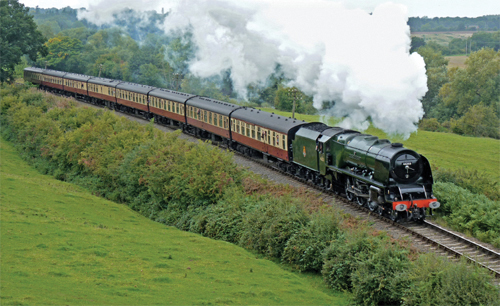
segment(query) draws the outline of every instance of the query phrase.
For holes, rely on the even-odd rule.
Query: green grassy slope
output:
[[[428,158],[432,166],[442,168],[453,170],[464,168],[470,170],[476,169],[487,174],[494,180],[500,182],[500,141],[490,138],[481,138],[461,136],[456,134],[423,131],[419,130],[417,133],[413,133],[410,138],[406,140],[396,139],[390,139],[395,142],[401,142],[407,147],[414,150]],[[320,116],[296,114],[297,119],[311,122],[315,121],[326,122],[321,120]],[[374,135],[383,138],[388,138],[387,134],[376,128],[370,127],[365,133]],[[271,109],[262,109],[267,111],[286,116],[291,116],[291,113],[279,111]],[[338,122],[333,117],[327,123],[332,126]],[[321,118],[325,120],[328,118]]]
[[[345,305],[349,295],[329,293],[319,277],[293,273],[284,270],[272,262],[261,259],[243,249],[228,243],[215,241],[154,222],[132,211],[127,207],[95,197],[82,189],[40,174],[25,164],[9,143],[1,140],[0,154],[1,248],[1,304],[60,305],[138,305],[167,304],[183,305],[194,304],[254,304],[319,305],[324,304]]]

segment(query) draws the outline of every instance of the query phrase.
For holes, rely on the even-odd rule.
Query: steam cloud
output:
[[[420,100],[427,90],[424,60],[417,53],[409,54],[410,38],[406,6],[390,3],[382,4],[375,8],[371,14],[361,9],[348,9],[343,4],[324,0],[261,0],[257,1],[193,0],[160,2],[170,12],[162,26],[166,33],[190,31],[197,48],[196,56],[189,64],[190,73],[200,77],[211,77],[230,68],[234,89],[244,98],[248,84],[262,84],[273,71],[276,64],[280,64],[287,77],[293,80],[289,85],[295,86],[314,98],[314,106],[320,110],[324,101],[335,101],[331,109],[322,110],[323,114],[344,118],[340,126],[361,130],[368,128],[370,118],[375,126],[390,134],[399,134],[406,138],[417,129],[416,124],[424,114]],[[117,11],[125,7],[139,9],[136,5],[121,2],[112,5],[107,1],[90,8],[79,16],[97,24],[109,23],[113,10],[101,10],[100,7],[112,8]],[[156,6],[159,1],[151,1]]]

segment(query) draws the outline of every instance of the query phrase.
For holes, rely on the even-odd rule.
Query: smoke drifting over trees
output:
[[[334,106],[321,112],[343,118],[342,126],[359,129],[367,129],[370,119],[374,125],[389,133],[407,136],[416,130],[416,124],[424,114],[420,100],[427,90],[424,60],[416,53],[410,54],[410,33],[406,8],[400,5],[389,3],[378,6],[372,13],[344,8],[341,4],[324,0],[296,1],[217,1],[187,0],[185,1],[161,1],[169,15],[156,25],[168,35],[188,33],[195,51],[187,66],[188,71],[198,77],[213,77],[229,71],[234,90],[244,99],[247,95],[247,87],[263,85],[279,64],[286,78],[291,80],[289,86],[295,86],[305,93],[313,97],[315,107],[320,110],[325,101]],[[114,1],[104,1],[99,4],[79,13],[79,18],[87,20],[98,25],[113,23],[114,18],[127,7],[141,12],[158,6],[158,2],[141,3]]]

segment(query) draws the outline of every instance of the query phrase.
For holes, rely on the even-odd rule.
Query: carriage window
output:
[[[223,120],[222,116],[219,116],[219,126],[222,127],[223,125]]]
[[[275,132],[273,132],[272,137],[273,135],[272,139],[273,137],[273,146],[277,146],[276,145],[275,139],[276,141],[275,136]]]
[[[261,129],[259,126],[257,129],[257,140],[261,141]]]
[[[256,137],[255,132],[255,125],[254,127],[253,125],[251,130],[252,136],[250,136],[254,139],[255,139],[255,135]]]
[[[246,136],[250,137],[250,127],[247,123],[246,126],[247,127],[246,130]]]
[[[286,149],[286,145],[284,137],[283,136],[282,145],[283,149],[287,150]]]

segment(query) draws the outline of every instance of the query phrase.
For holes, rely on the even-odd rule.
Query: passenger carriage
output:
[[[165,89],[155,88],[154,90],[150,91],[148,96],[149,102],[149,109],[155,118],[155,121],[164,124],[175,126],[181,126],[186,122],[185,113],[185,102],[189,99],[196,96],[195,95],[183,93]]]
[[[88,95],[90,100],[93,104],[97,104],[106,106],[110,108],[115,108],[117,100],[115,95],[116,93],[116,86],[123,82],[121,81],[107,78],[93,77],[88,80]]]
[[[63,77],[63,90],[70,93],[74,96],[85,97],[88,95],[87,84],[88,84],[88,80],[92,78],[92,77],[80,74],[70,73],[66,73]]]
[[[301,126],[306,124],[306,122],[275,114],[261,111],[253,108],[240,108],[231,115],[231,130],[232,140],[245,145],[258,151],[263,153],[265,157],[270,156],[275,157],[281,160],[288,161],[292,160],[292,155],[291,146],[294,134]]]
[[[240,108],[240,106],[204,97],[195,96],[186,101],[186,121],[191,133],[197,135],[207,138],[210,136],[213,141],[220,141],[224,138],[230,141],[231,137],[229,130],[230,126],[229,118],[234,111]]]

